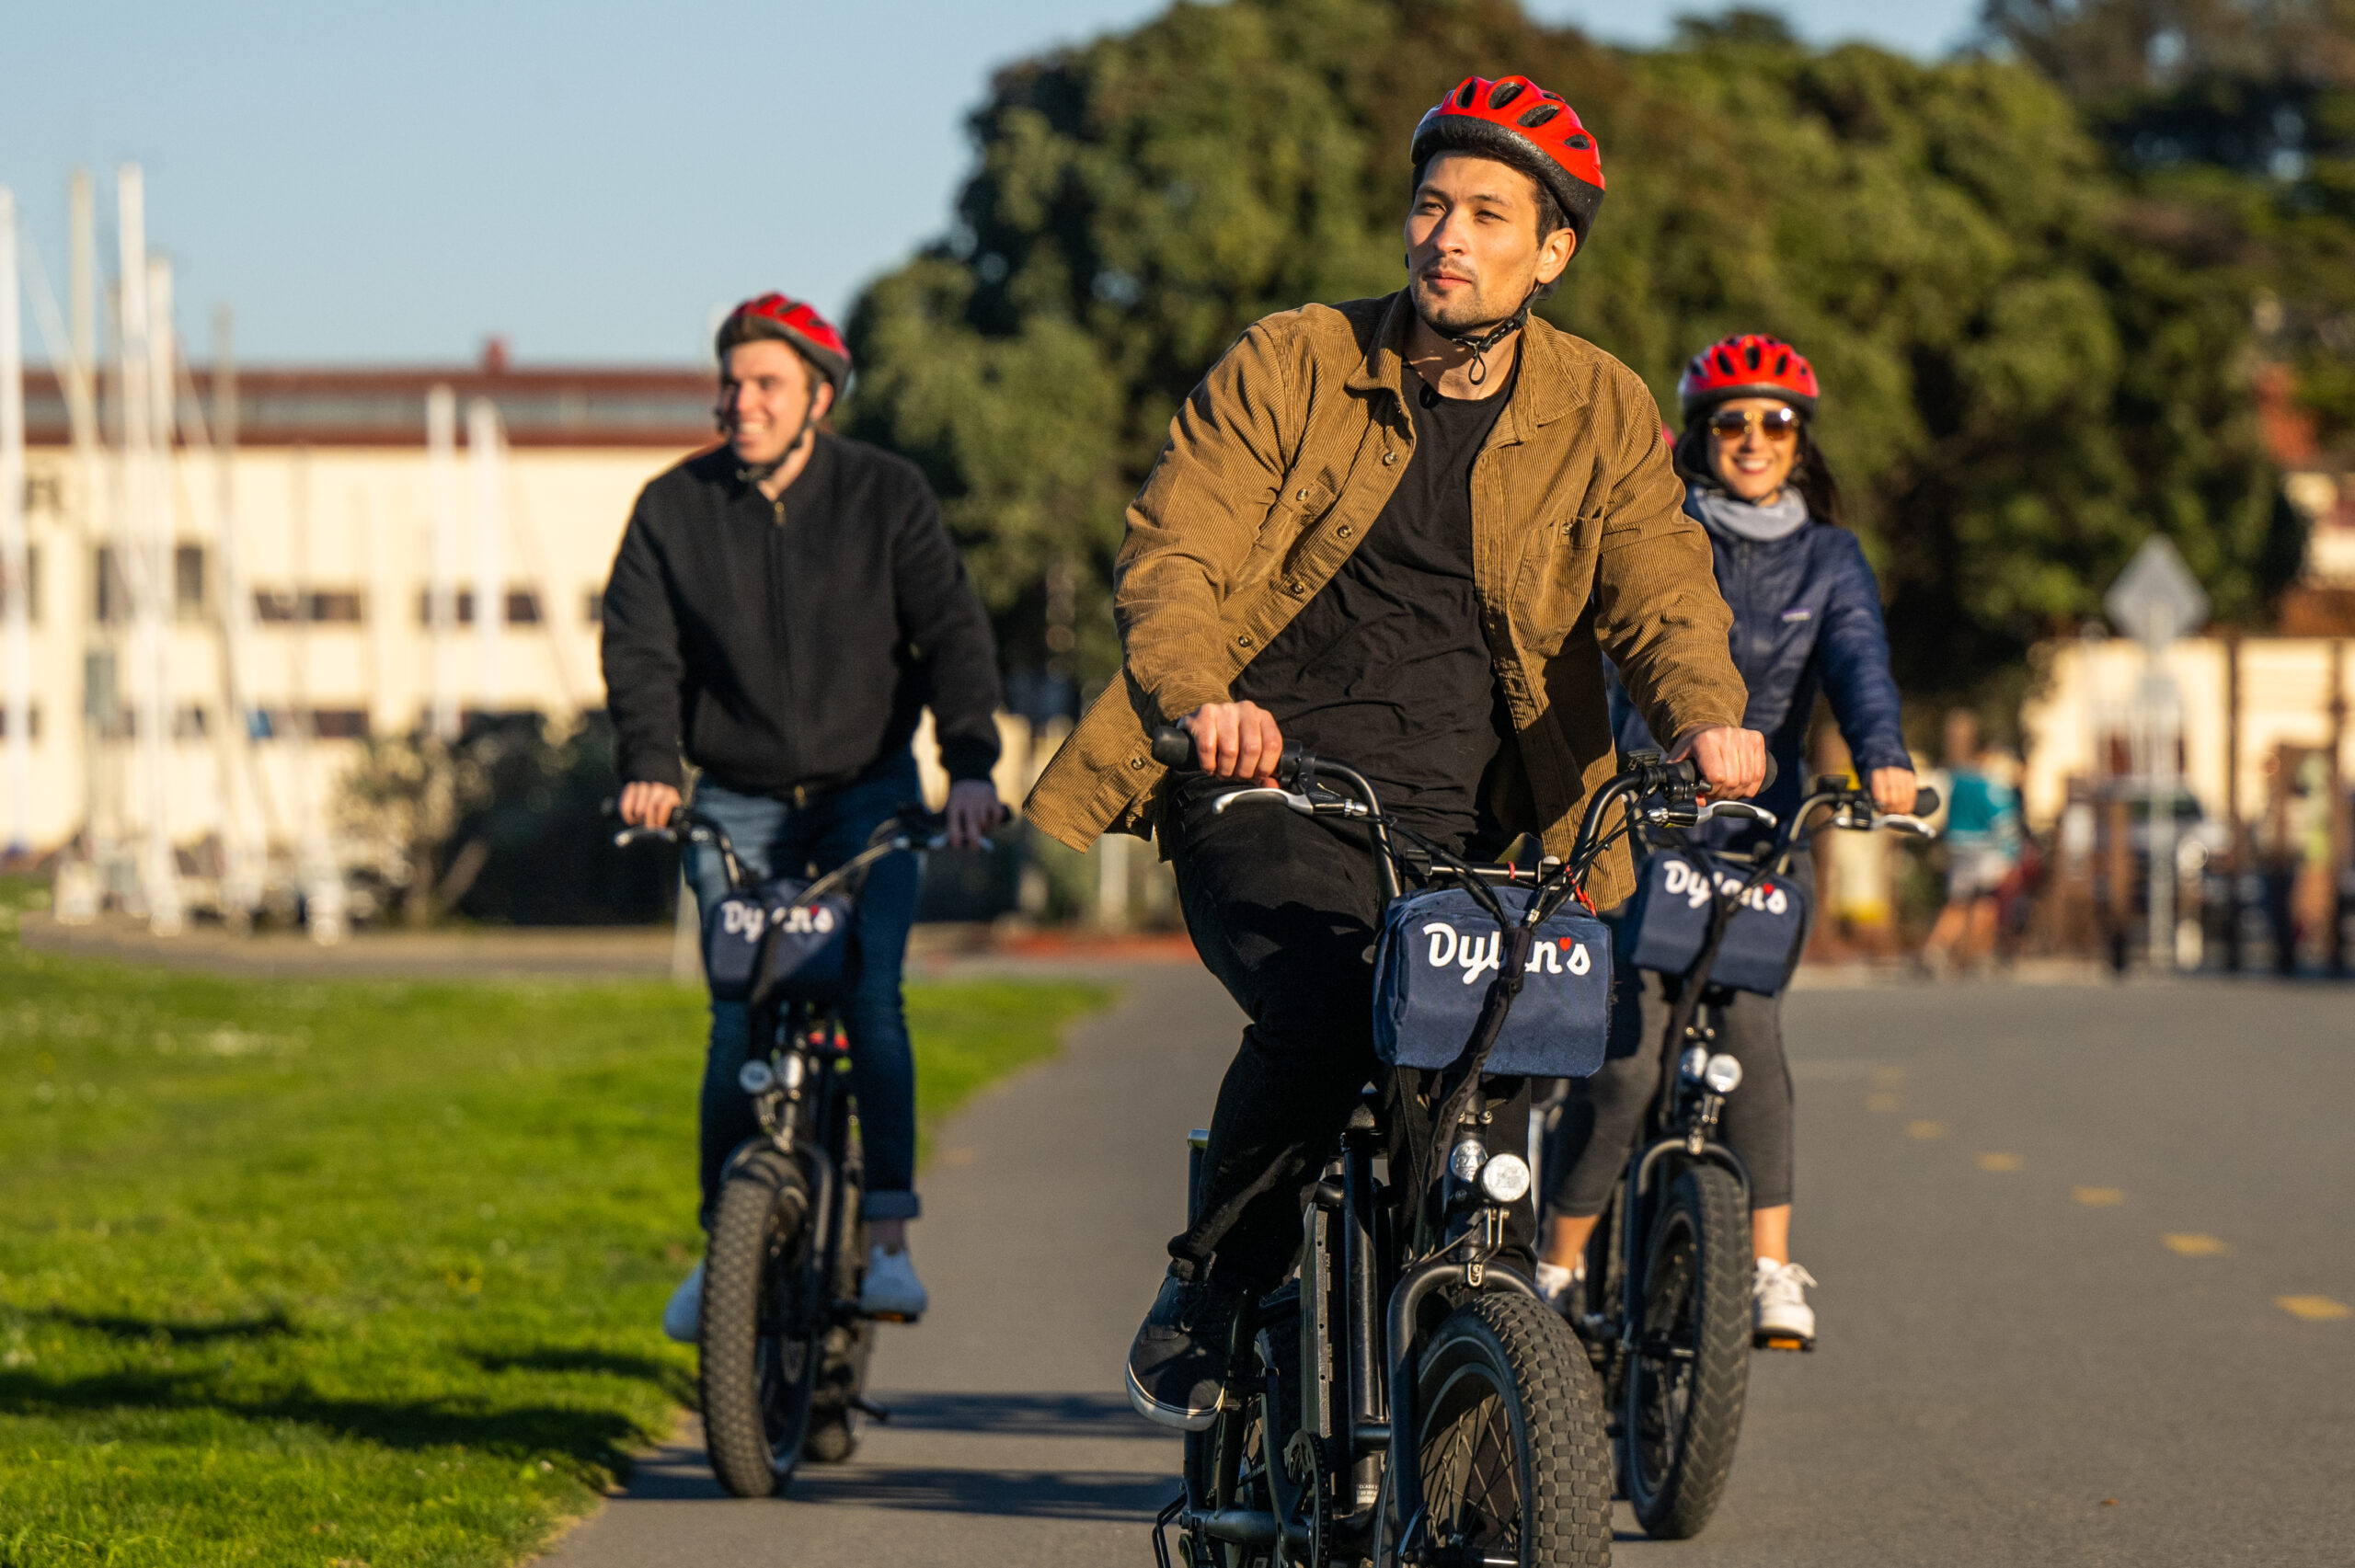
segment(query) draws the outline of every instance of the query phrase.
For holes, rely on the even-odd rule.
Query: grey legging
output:
[[[1658,977],[1623,968],[1614,1001],[1610,1058],[1592,1078],[1570,1082],[1554,1137],[1548,1139],[1549,1212],[1579,1219],[1600,1214],[1638,1136],[1646,1113],[1660,1085],[1668,1008]],[[1740,1059],[1744,1075],[1721,1113],[1719,1136],[1750,1169],[1753,1209],[1790,1204],[1793,1188],[1793,1092],[1783,1047],[1778,998],[1735,992],[1734,1000],[1718,1011],[1717,1048]]]

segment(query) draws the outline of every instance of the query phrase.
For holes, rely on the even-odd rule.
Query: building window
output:
[[[132,612],[132,599],[123,560],[113,546],[101,545],[97,550],[94,568],[96,617],[102,624],[110,624],[128,622]]]
[[[172,736],[177,740],[201,740],[210,732],[207,710],[201,704],[189,704],[180,705],[174,713],[172,722]]]
[[[26,555],[26,572],[24,585],[26,615],[29,622],[38,623],[40,616],[40,561],[39,546],[28,544]],[[0,604],[5,604],[8,584],[0,580]]]
[[[290,624],[303,619],[314,624],[357,624],[362,621],[362,598],[357,590],[327,590],[256,589],[254,594],[255,618],[269,624]]]
[[[592,589],[587,591],[585,598],[585,621],[592,625],[601,625],[603,619],[605,593],[602,589]]]
[[[370,733],[369,717],[365,709],[316,709],[312,713],[313,735],[319,739],[365,739]]]
[[[472,625],[474,617],[474,596],[471,589],[460,589],[454,591],[452,624],[460,626]],[[419,624],[430,629],[433,624],[431,591],[429,588],[419,594]]]
[[[505,621],[510,625],[538,625],[542,619],[540,602],[536,590],[529,589],[511,589],[505,595]]]
[[[41,710],[38,702],[28,705],[26,732],[29,739],[37,741],[40,738],[41,727]],[[10,714],[7,704],[0,702],[0,741],[7,738],[10,733]]]
[[[181,617],[194,617],[202,615],[207,603],[206,582],[207,577],[205,549],[200,544],[184,544],[176,546],[174,553],[174,602],[176,611]]]
[[[50,475],[26,477],[23,493],[23,506],[27,515],[63,512],[63,487],[60,476]]]

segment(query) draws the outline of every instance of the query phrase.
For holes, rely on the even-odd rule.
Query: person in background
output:
[[[1953,709],[1945,719],[1945,740],[1947,818],[1944,835],[1948,855],[1947,899],[1925,943],[1922,958],[1933,975],[1943,975],[1982,962],[1993,952],[1998,933],[2001,892],[2018,855],[2019,809],[2016,789],[2006,780],[2003,759],[1982,750],[1976,716],[1965,709]]]
[[[1801,752],[1819,692],[1823,695],[1879,810],[1911,812],[1917,795],[1876,581],[1857,537],[1842,527],[1838,487],[1814,437],[1819,383],[1810,363],[1787,342],[1747,333],[1714,343],[1692,359],[1678,386],[1686,424],[1672,454],[1687,489],[1683,509],[1705,529],[1717,584],[1732,615],[1730,649],[1747,692],[1743,726],[1764,735],[1779,773],[1759,804],[1787,820],[1808,790]],[[1570,1084],[1547,1158],[1555,1174],[1538,1287],[1558,1307],[1581,1276],[1583,1253],[1665,1070],[1667,1005],[1662,988],[1624,966],[1617,973],[1609,1057],[1597,1075]],[[1728,1101],[1720,1132],[1752,1174],[1753,1327],[1761,1343],[1814,1340],[1816,1319],[1803,1291],[1816,1282],[1788,1252],[1794,1184],[1794,1098],[1784,1054],[1779,997],[1739,993],[1720,1013],[1719,1046],[1742,1062],[1744,1092]],[[1614,681],[1610,693],[1619,751],[1661,749],[1646,719]],[[1698,830],[1697,841],[1720,850],[1750,850],[1760,841],[1756,827],[1719,822]],[[1812,882],[1812,861],[1794,864],[1795,880]]]
[[[682,806],[685,760],[699,769],[693,807],[722,827],[756,879],[825,873],[859,853],[874,829],[923,795],[911,741],[929,705],[950,786],[944,830],[952,847],[973,848],[1005,814],[990,777],[999,754],[997,658],[986,617],[921,472],[902,458],[833,434],[822,423],[852,377],[851,353],[838,330],[809,304],[772,292],[740,303],[718,330],[718,422],[726,441],[654,478],[640,496],[618,552],[604,601],[603,665],[618,739],[621,817],[634,826],[663,827]],[[902,961],[919,889],[915,856],[893,853],[873,865],[857,907],[857,976],[844,1010],[866,1176],[863,1209],[872,1244],[859,1299],[870,1314],[914,1320],[929,1303],[906,1247],[906,1225],[916,1217],[914,1067],[901,990]],[[727,1155],[759,1127],[737,1079],[752,1044],[747,1003],[715,999],[700,1105],[701,1220],[708,1227]],[[718,851],[699,842],[687,847],[683,869],[703,911],[730,891]],[[697,1262],[665,1307],[664,1330],[675,1340],[696,1338],[704,1271]]]

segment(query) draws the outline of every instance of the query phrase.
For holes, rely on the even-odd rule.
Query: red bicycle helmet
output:
[[[1561,207],[1581,246],[1605,190],[1596,142],[1564,99],[1521,75],[1494,79],[1467,76],[1420,120],[1412,141],[1411,160],[1419,172],[1435,154],[1458,150],[1499,159],[1543,181]]]
[[[716,350],[723,360],[729,349],[750,340],[764,338],[786,341],[827,377],[838,399],[847,392],[854,370],[848,346],[839,330],[810,305],[776,292],[768,292],[740,303],[727,317],[717,333]]]
[[[1763,334],[1730,335],[1692,358],[1677,388],[1687,421],[1699,413],[1733,398],[1756,396],[1775,398],[1789,404],[1805,416],[1812,416],[1820,391],[1817,377],[1807,359],[1787,343]]]

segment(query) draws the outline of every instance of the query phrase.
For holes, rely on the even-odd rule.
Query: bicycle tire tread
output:
[[[1476,1297],[1462,1310],[1479,1321],[1500,1349],[1522,1407],[1533,1506],[1529,1510],[1533,1539],[1524,1541],[1523,1560],[1553,1568],[1608,1568],[1612,1546],[1612,1459],[1603,1425],[1599,1382],[1583,1347],[1562,1321],[1543,1305],[1517,1293],[1492,1292]]]
[[[1702,1259],[1701,1300],[1691,1402],[1678,1459],[1660,1491],[1647,1500],[1630,1496],[1645,1533],[1656,1539],[1689,1539],[1702,1531],[1718,1504],[1731,1470],[1745,1407],[1752,1342],[1750,1217],[1742,1211],[1740,1185],[1729,1172],[1698,1164],[1677,1178],[1677,1201],[1683,1204],[1688,1185]],[[1622,1419],[1631,1436],[1637,1429],[1639,1413],[1631,1408]]]
[[[781,1159],[750,1161],[723,1185],[715,1209],[706,1260],[699,1336],[698,1381],[708,1463],[725,1489],[739,1498],[775,1495],[789,1473],[795,1456],[776,1456],[770,1445],[753,1368],[757,1349],[760,1281],[767,1262],[771,1215],[785,1189],[799,1190],[799,1173]]]

